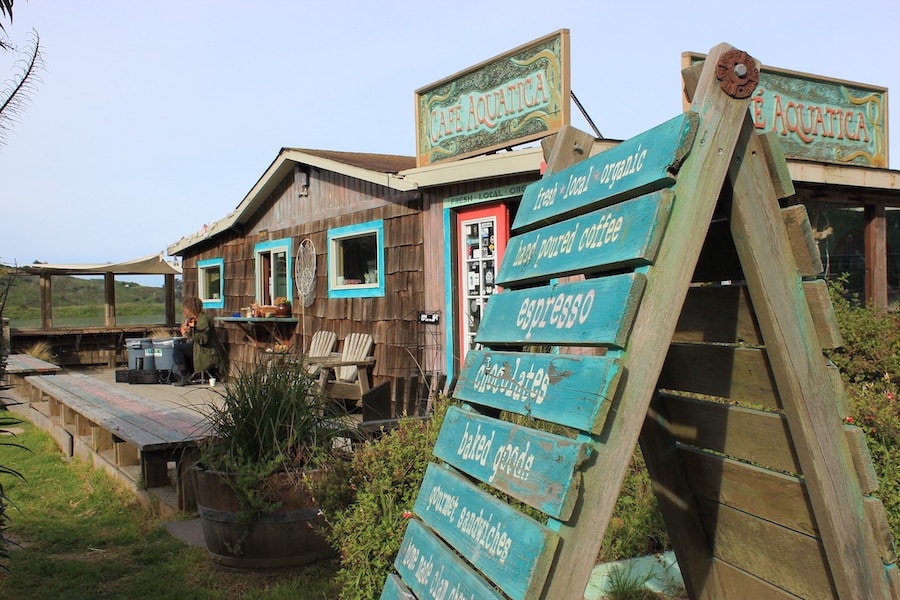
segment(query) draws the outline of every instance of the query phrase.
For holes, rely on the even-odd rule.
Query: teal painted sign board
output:
[[[577,355],[471,350],[466,355],[465,363],[454,391],[454,398],[461,400],[555,423],[588,432],[598,432],[601,428],[622,373],[620,362],[617,358]]]
[[[590,448],[585,443],[477,414],[452,406],[447,413],[434,448],[434,455],[465,473],[555,518],[565,520],[570,517],[578,489],[575,473],[590,453]]]
[[[513,226],[515,232],[530,230],[546,223],[579,214],[623,200],[671,186],[674,182],[674,174],[690,150],[698,127],[698,119],[695,113],[685,113],[652,129],[528,186],[521,201]]]
[[[755,128],[759,133],[774,132],[781,144],[786,158],[793,158],[859,166],[888,168],[888,92],[887,88],[764,66],[759,72],[759,83],[751,99],[749,113]],[[695,53],[683,53],[682,66],[686,68],[704,59],[704,55]]]
[[[432,463],[428,466],[413,512],[443,539],[513,600],[538,598],[558,544],[558,535],[548,528],[473,485],[467,478],[452,472],[447,468]]]
[[[409,599],[408,592],[412,592],[420,600],[505,600],[504,596],[496,590],[423,525],[414,518],[408,522],[406,533],[394,563],[395,568],[402,579],[403,583],[390,578],[381,595],[381,600]]]
[[[671,190],[662,190],[513,237],[509,242],[496,280],[498,284],[508,287],[550,277],[647,265],[654,259],[670,211],[674,196]]]
[[[645,273],[627,272],[575,281],[511,289],[570,274],[652,265],[674,198],[669,188],[697,133],[697,116],[688,112],[607,151],[528,186],[513,227],[518,234],[511,242],[498,278],[508,289],[491,297],[475,340],[488,349],[469,351],[453,397],[470,404],[491,407],[593,433],[600,432],[623,372],[618,357],[531,353],[495,349],[504,346],[604,346],[613,350],[624,349],[646,284]],[[591,453],[586,443],[481,415],[471,408],[453,408],[447,414],[433,452],[445,465],[429,464],[395,566],[398,574],[387,577],[382,599],[411,598],[442,600],[502,598],[493,585],[514,600],[539,598],[559,542],[557,533],[475,486],[479,480],[562,521],[570,519],[580,480],[578,472]]]
[[[475,340],[484,345],[573,345],[624,347],[647,279],[642,273],[626,273],[605,277],[502,292],[492,296],[487,306]]]

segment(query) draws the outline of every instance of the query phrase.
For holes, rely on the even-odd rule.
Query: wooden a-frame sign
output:
[[[822,269],[802,206],[781,211],[778,200],[793,193],[780,147],[754,132],[747,108],[759,72],[755,59],[722,43],[699,65],[685,73],[685,91],[693,98],[691,111],[600,154],[589,156],[593,138],[568,127],[546,142],[548,173],[524,193],[497,282],[506,290],[491,298],[476,339],[484,348],[469,353],[453,395],[465,404],[449,409],[433,453],[442,462],[429,464],[404,540],[380,598],[566,600],[582,598],[636,444],[640,442],[689,595],[696,599],[900,599],[900,570],[881,502],[872,496],[877,484],[861,430],[845,422],[848,410],[840,378],[821,351],[839,343],[829,301],[817,276]],[[560,425],[572,435],[550,433],[497,417],[502,411]],[[481,488],[480,481],[547,516],[537,521]],[[537,347],[553,347],[553,352],[524,352]]]

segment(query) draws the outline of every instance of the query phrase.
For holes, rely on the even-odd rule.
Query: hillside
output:
[[[100,278],[86,278],[60,275],[52,277],[52,300],[54,325],[59,326],[85,325],[90,324],[102,325],[104,312],[104,280]],[[165,308],[164,287],[146,286],[137,282],[115,279],[116,319],[122,323],[149,323],[164,322]],[[8,295],[3,316],[10,319],[14,327],[34,327],[40,325],[40,278],[35,275],[16,275]],[[181,282],[176,281],[176,302],[180,302]]]

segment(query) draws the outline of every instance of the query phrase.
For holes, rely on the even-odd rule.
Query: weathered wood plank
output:
[[[744,279],[743,270],[729,227],[729,221],[722,219],[711,223],[703,250],[693,276],[694,282],[740,281]],[[807,220],[805,225],[793,221],[800,218],[797,210],[790,210],[790,208],[778,215],[778,219],[784,221],[792,230],[788,252],[794,255],[798,265],[797,270],[801,277],[814,277],[821,273],[822,269],[817,247],[809,248],[809,238],[813,235]]]
[[[435,456],[473,477],[553,517],[569,519],[578,489],[579,478],[574,474],[590,453],[590,448],[582,442],[479,415],[474,411],[451,407],[446,414],[434,448]]]
[[[869,450],[865,433],[859,426],[844,424],[843,431],[853,462],[861,491],[865,496],[874,493],[879,489],[879,482]]]
[[[818,246],[813,233],[805,205],[797,204],[781,209],[781,215],[785,225],[791,250],[800,273],[804,277],[814,277],[822,273],[824,269]]]
[[[616,358],[555,354],[541,354],[472,350],[467,353],[465,363],[453,394],[455,398],[473,403],[544,420],[586,431],[600,431],[622,373],[620,361]]]
[[[757,600],[805,600],[769,583],[721,560],[716,560],[715,567],[724,590],[723,598],[739,600],[743,598]]]
[[[690,287],[672,341],[679,342],[696,342],[738,344],[760,347],[763,343],[746,287],[738,285],[710,285]]]
[[[404,538],[394,563],[396,569],[403,581],[419,600],[445,600],[452,598],[495,600],[504,600],[504,597],[417,520],[411,519],[408,523]]]
[[[380,596],[380,600],[416,600],[415,595],[403,584],[401,579],[395,574],[391,573],[388,576]]]
[[[686,446],[679,446],[679,455],[694,494],[726,505],[807,535],[818,536],[815,521],[802,478],[777,472]]]
[[[564,283],[499,293],[491,297],[475,340],[484,345],[583,345],[623,347],[628,337],[640,300],[646,279],[641,273],[628,273],[569,283]]]
[[[677,343],[672,343],[659,381],[660,388],[721,397],[747,404],[764,406],[768,408],[779,408],[780,403],[771,368],[765,349],[726,345]]]
[[[820,347],[824,349],[833,349],[843,346],[843,341],[825,280],[818,279],[813,281],[803,281],[803,287],[804,297],[812,319]]]
[[[780,200],[795,195],[795,190],[781,144],[777,132],[771,130],[760,135],[761,147],[775,193],[776,198]]]
[[[784,410],[790,424],[790,429],[829,562],[835,586],[841,598],[865,600],[887,599],[890,595],[872,532],[858,517],[862,501],[862,493],[855,477],[852,458],[841,430],[843,417],[832,400],[832,384],[826,371],[813,322],[800,286],[796,284],[798,271],[784,227],[771,226],[782,222],[769,171],[752,124],[748,118],[744,125],[738,145],[743,161],[733,165],[729,177],[734,191],[731,209],[731,229],[767,348]]]
[[[428,467],[414,507],[415,513],[490,580],[514,600],[537,598],[544,584],[558,541],[557,535],[544,526],[477,488],[467,479],[431,462]]]
[[[880,556],[883,564],[888,565],[894,565],[897,561],[897,553],[890,527],[888,523],[884,505],[880,499],[867,495],[864,499],[864,511],[866,518],[873,530]]]
[[[591,134],[581,131],[569,125],[564,125],[556,134],[543,138],[541,142],[546,164],[545,175],[555,173],[589,157],[595,140]]]
[[[665,409],[666,427],[673,438],[682,443],[701,448],[705,448],[741,460],[786,472],[799,474],[800,470],[791,440],[787,422],[784,415],[708,401],[662,394],[660,398]]]
[[[720,559],[802,598],[821,600],[839,597],[832,583],[824,550],[820,541],[813,537],[792,531],[721,504],[702,499],[698,502],[707,530],[712,539],[714,558]]]
[[[673,341],[692,342],[727,343],[760,346],[764,344],[746,286],[739,285],[700,285],[691,288],[684,304]],[[804,296],[813,319],[821,349],[839,348],[843,343],[825,280],[803,281]]]
[[[690,150],[697,131],[697,116],[692,113],[684,113],[658,126],[559,172],[547,176],[526,188],[513,225],[513,231],[526,231],[547,223],[580,214],[595,208],[671,186],[674,182],[674,174]]]
[[[733,47],[722,43],[711,50],[707,59],[710,66],[701,73],[692,109],[700,115],[697,139],[706,140],[704,144],[695,144],[679,172],[675,189],[676,199],[667,229],[655,264],[650,267],[648,285],[629,340],[625,368],[628,375],[628,385],[619,387],[614,403],[616,407],[615,418],[605,430],[593,464],[603,466],[585,471],[581,497],[572,520],[557,526],[563,541],[556,559],[554,576],[542,596],[549,600],[581,597],[591,572],[653,394],[703,242],[701,231],[707,227],[713,215],[733,153],[742,121],[747,117],[748,100],[731,98],[723,93],[715,76],[716,64]],[[722,598],[721,589],[713,573],[701,579],[685,578],[689,593],[696,599]],[[680,203],[679,198],[691,199]]]
[[[506,287],[513,287],[538,280],[578,273],[588,275],[592,273],[650,264],[655,258],[661,236],[665,229],[673,198],[671,190],[662,190],[510,238],[497,278],[497,283]]]

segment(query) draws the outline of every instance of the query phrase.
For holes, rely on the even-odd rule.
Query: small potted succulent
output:
[[[275,316],[280,317],[287,317],[291,315],[292,309],[291,304],[288,298],[284,297],[277,297],[274,302],[275,310]]]

